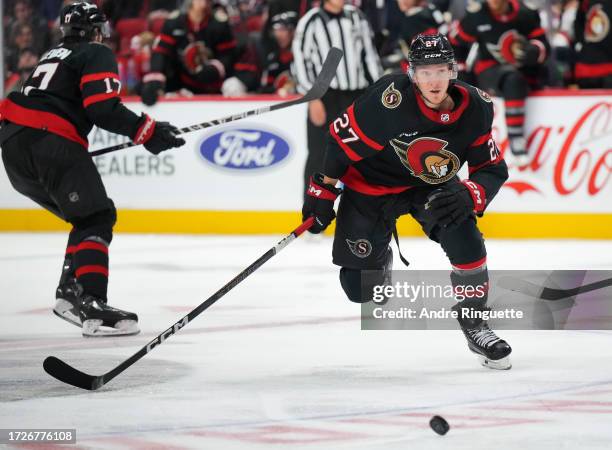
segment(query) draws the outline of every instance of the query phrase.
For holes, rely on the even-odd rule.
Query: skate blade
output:
[[[492,369],[499,370],[507,370],[511,369],[512,365],[509,357],[507,356],[498,360],[493,360],[485,357],[481,355],[477,355],[480,360],[482,366]]]
[[[81,321],[79,315],[74,313],[74,307],[71,303],[64,299],[58,298],[56,300],[56,304],[53,310],[53,313],[60,318],[78,327],[82,327]]]
[[[83,322],[83,329],[82,334],[86,337],[101,337],[124,336],[134,335],[140,332],[137,321],[131,320],[121,320],[116,323],[114,327],[107,327],[102,325],[103,321],[99,319],[90,319]]]

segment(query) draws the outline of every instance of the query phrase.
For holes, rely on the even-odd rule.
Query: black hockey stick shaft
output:
[[[177,135],[200,130],[242,119],[247,117],[261,115],[261,114],[286,108],[321,98],[327,91],[333,78],[336,74],[337,67],[344,53],[339,49],[333,46],[329,51],[320,72],[311,88],[305,95],[300,98],[243,112],[217,119],[185,127],[179,129]],[[139,145],[129,141],[124,143],[90,152],[90,156],[96,156],[132,147]]]
[[[542,286],[523,280],[516,279],[511,277],[505,277],[500,279],[498,284],[503,288],[528,295],[537,298],[545,300],[559,300],[600,289],[612,286],[612,278],[605,279],[573,288],[567,289],[561,289]]]
[[[210,297],[185,316],[157,336],[129,358],[105,374],[97,376],[87,374],[78,370],[56,357],[50,356],[44,360],[43,367],[47,373],[62,382],[87,390],[97,390],[131,366],[185,326],[200,314],[211,306],[290,243],[311,227],[314,219],[310,217],[304,222],[235,277]]]

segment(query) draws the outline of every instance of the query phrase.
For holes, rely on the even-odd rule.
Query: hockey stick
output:
[[[559,289],[542,286],[526,281],[511,277],[503,277],[498,280],[498,285],[505,289],[521,293],[538,299],[555,301],[578,295],[584,293],[612,286],[612,278],[602,280],[577,287],[568,289]]]
[[[329,51],[320,72],[311,88],[305,95],[300,98],[281,103],[270,105],[225,117],[185,127],[179,129],[178,135],[190,132],[204,129],[218,125],[231,122],[248,117],[282,109],[314,100],[319,99],[326,93],[332,80],[336,74],[336,69],[343,55],[343,51],[333,46]],[[112,152],[136,146],[139,145],[130,141],[124,143],[90,152],[89,155],[93,157]]]
[[[176,333],[199,315],[274,256],[295,239],[311,227],[314,219],[310,217],[284,238],[205,301],[156,337],[129,358],[105,374],[98,376],[89,375],[74,368],[58,358],[51,355],[44,360],[43,367],[47,373],[60,381],[73,386],[88,390],[97,390],[124,371],[170,337]]]

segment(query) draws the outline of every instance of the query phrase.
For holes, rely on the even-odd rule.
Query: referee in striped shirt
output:
[[[314,100],[308,104],[307,134],[308,154],[304,174],[304,194],[308,185],[310,176],[322,168],[328,125],[365,90],[367,86],[378,79],[382,72],[380,60],[372,41],[373,35],[365,15],[353,5],[345,5],[345,0],[323,0],[322,7],[316,7],[307,12],[298,23],[292,46],[294,60],[292,68],[298,91],[303,94],[310,89],[330,48],[334,46],[343,50],[344,56],[328,91],[321,100]]]

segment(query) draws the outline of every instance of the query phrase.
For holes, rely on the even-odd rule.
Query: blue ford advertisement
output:
[[[265,130],[260,125],[228,129],[208,136],[200,143],[199,150],[200,155],[208,162],[218,167],[239,170],[247,170],[268,168],[279,163],[288,157],[290,151],[289,144],[285,139],[274,132]]]

